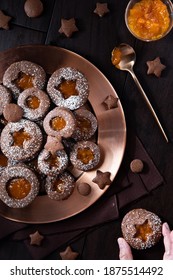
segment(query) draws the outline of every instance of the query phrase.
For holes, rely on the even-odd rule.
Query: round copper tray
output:
[[[98,121],[98,139],[97,141],[102,151],[103,159],[99,167],[102,172],[110,171],[111,175],[111,180],[113,180],[116,175],[121,164],[124,153],[126,141],[126,124],[123,109],[119,100],[118,103],[118,108],[107,110],[104,105],[103,102],[108,95],[117,96],[116,92],[104,75],[91,63],[82,57],[68,50],[52,46],[28,45],[30,46],[23,46],[0,53],[0,82],[2,81],[2,77],[7,67],[13,62],[21,60],[28,60],[40,64],[45,70],[49,74],[53,73],[57,68],[68,66],[76,68],[85,74],[84,75],[88,78],[90,90],[89,99]],[[77,178],[76,185],[82,181],[90,184],[92,189],[91,193],[87,196],[83,196],[79,194],[76,188],[71,196],[66,200],[58,202],[50,199],[47,195],[38,196],[28,207],[21,209],[13,209],[0,202],[0,214],[8,219],[28,223],[47,223],[62,220],[77,214],[87,208],[102,196],[109,186],[106,186],[102,191],[92,180],[96,175],[96,170],[84,172]],[[80,174],[75,174],[73,175],[77,176]]]

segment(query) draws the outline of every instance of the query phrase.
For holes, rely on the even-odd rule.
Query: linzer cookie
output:
[[[0,115],[2,115],[4,107],[11,102],[12,97],[10,92],[7,88],[2,85],[0,85]]]
[[[48,110],[50,106],[50,100],[47,94],[43,91],[39,89],[33,87],[23,91],[19,96],[17,102],[20,107],[23,108],[24,113],[24,117],[30,120],[36,121],[41,119],[44,117]]]
[[[40,129],[35,123],[28,120],[23,119],[18,122],[14,123],[10,122],[5,126],[1,133],[1,149],[5,156],[13,160],[20,161],[25,161],[31,159],[38,153],[42,144],[42,133]]]
[[[57,176],[48,176],[47,175],[45,188],[48,195],[51,199],[56,200],[62,200],[66,199],[71,195],[73,191],[75,186],[75,182],[74,178],[70,173],[66,172],[65,172]]]
[[[41,89],[43,89],[45,85],[46,79],[46,74],[44,70],[41,66],[29,61],[23,61],[16,62],[10,65],[6,70],[3,76],[3,85],[10,89],[13,93],[15,98],[17,98],[22,91],[29,88],[35,87]]]
[[[149,248],[155,245],[160,239],[162,235],[162,223],[159,217],[155,214],[151,212],[144,209],[135,209],[127,213],[124,217],[121,224],[122,231],[124,239],[130,244],[130,246],[134,248],[139,250]]]
[[[78,143],[74,145],[72,152],[70,154],[70,160],[74,167],[80,170],[86,171],[89,170],[93,169],[99,164],[100,160],[100,149],[98,145],[91,141],[79,141]]]
[[[17,165],[15,166],[11,166],[4,169],[1,175],[0,180],[0,198],[4,203],[10,207],[15,208],[22,208],[28,205],[34,200],[37,195],[39,191],[39,183],[37,178],[35,174],[27,167],[23,165]]]
[[[95,116],[89,111],[85,109],[79,109],[73,112],[76,120],[76,128],[72,136],[76,141],[87,140],[91,138],[93,136],[97,129],[97,120]]]
[[[70,110],[74,110],[77,109],[86,103],[89,93],[89,87],[88,82],[84,75],[82,73],[75,69],[70,67],[64,67],[66,68],[61,68],[55,71],[50,78],[48,82],[47,89],[47,91],[50,96],[52,100],[57,106],[69,108]]]

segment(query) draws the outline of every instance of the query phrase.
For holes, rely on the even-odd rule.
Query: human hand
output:
[[[162,226],[162,231],[163,239],[165,250],[163,257],[163,260],[173,260],[173,230],[171,231],[167,223],[164,223]],[[131,248],[127,242],[126,242],[124,238],[118,238],[119,252],[119,256],[120,260],[133,260],[133,257],[132,253]]]

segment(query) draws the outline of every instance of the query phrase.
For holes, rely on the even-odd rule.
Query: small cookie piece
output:
[[[166,67],[166,66],[162,64],[160,59],[161,58],[157,57],[155,59],[151,61],[147,61],[146,63],[148,67],[147,75],[148,73],[148,75],[153,74],[157,77],[159,78],[160,77],[162,72]]]
[[[47,141],[44,147],[44,149],[45,149],[50,152],[51,152],[52,156],[53,155],[57,152],[55,151],[62,150],[64,149],[64,147],[61,141],[61,138],[54,137],[52,136],[48,136],[47,139]]]
[[[102,17],[111,11],[108,9],[108,7],[107,3],[98,3],[100,2],[96,3],[96,10],[95,8],[94,13],[95,13],[100,17]]]
[[[109,185],[113,182],[110,180],[110,176],[112,174],[109,172],[103,172],[99,170],[97,170],[96,175],[96,177],[91,181],[95,183],[99,186],[100,189],[104,189],[106,185]]]
[[[140,250],[144,249],[149,248],[155,245],[160,239],[162,235],[162,223],[159,217],[155,214],[151,212],[141,208],[137,209],[134,209],[127,213],[124,217],[121,224],[122,233],[124,238],[130,245],[132,248]]]
[[[3,110],[5,106],[11,102],[12,97],[10,92],[7,88],[2,85],[0,85],[0,116],[3,112]]]
[[[75,19],[73,18],[69,19],[61,19],[61,26],[59,30],[59,33],[63,34],[61,33],[65,34],[65,36],[69,38],[70,37],[71,37],[73,33],[78,31],[78,29],[76,25]]]
[[[78,192],[83,196],[86,196],[90,194],[91,192],[91,187],[88,183],[82,182],[84,183],[80,183],[77,187]]]
[[[79,253],[73,251],[69,245],[65,250],[65,251],[60,252],[61,259],[64,260],[74,260],[78,257]]]
[[[142,161],[143,160],[138,159],[134,159],[130,164],[130,168],[133,173],[139,173],[143,171],[144,165]]]
[[[2,11],[1,9],[0,11],[0,28],[7,30],[9,29],[9,21],[10,21],[12,17],[5,15]]]
[[[43,11],[43,3],[39,0],[27,0],[24,5],[24,10],[27,16],[31,18],[39,17],[42,13]]]
[[[111,95],[108,95],[103,102],[104,105],[106,105],[107,110],[114,109],[112,108],[117,108],[118,106],[118,98]]]
[[[4,107],[3,114],[4,118],[9,122],[17,122],[22,119],[23,115],[23,113],[24,113],[22,108],[18,105],[14,103],[10,103],[8,104]]]
[[[38,231],[34,232],[34,233],[29,235],[30,239],[30,245],[35,245],[40,246],[42,242],[42,241],[44,238],[45,237],[38,232],[40,231]]]

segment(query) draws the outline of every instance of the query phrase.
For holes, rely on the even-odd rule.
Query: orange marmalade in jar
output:
[[[173,4],[168,1],[165,2],[161,0],[143,0],[139,1],[131,1],[130,2],[126,10],[126,23],[129,29],[132,33],[133,35],[142,40],[146,41],[150,41],[159,39],[166,35],[170,29],[171,24],[171,20],[166,2],[171,6],[170,9],[172,9],[172,5]],[[131,2],[135,2],[135,4],[134,5],[130,5]]]

